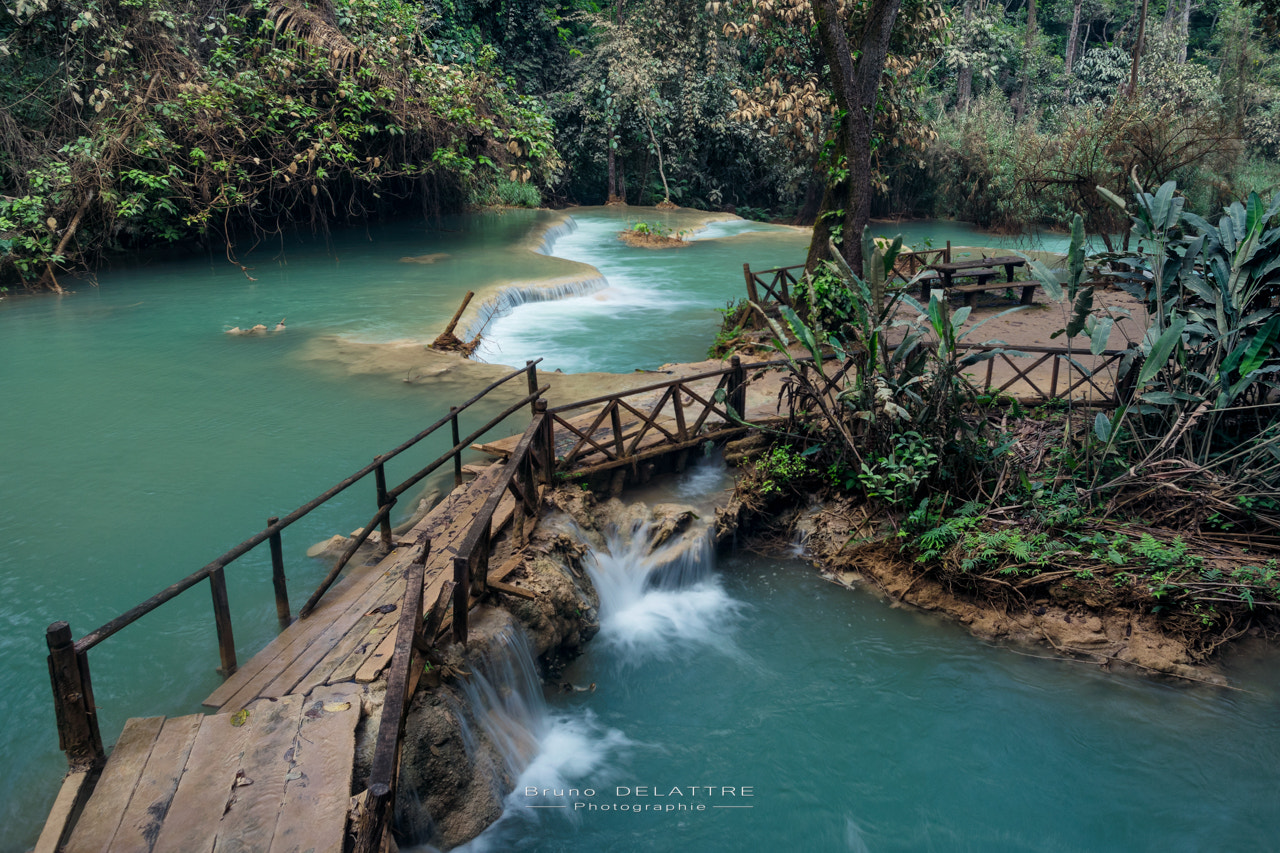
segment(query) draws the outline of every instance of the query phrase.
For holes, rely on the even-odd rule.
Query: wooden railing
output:
[[[981,386],[994,394],[1014,390],[1018,383],[1025,383],[1034,394],[1017,397],[1021,402],[1070,402],[1074,391],[1093,389],[1088,399],[1089,405],[1112,408],[1129,401],[1138,372],[1136,362],[1121,376],[1120,369],[1122,360],[1133,352],[1129,349],[1107,349],[1095,356],[1063,347],[1027,346],[977,346],[964,348],[966,352],[999,352],[986,361],[985,380]],[[997,359],[1013,370],[1014,376],[996,387],[993,381]],[[1031,376],[1031,372],[1047,362],[1052,363],[1048,381]],[[1099,384],[1099,380],[1108,370],[1115,370],[1109,388]],[[1078,359],[1086,357],[1101,358],[1100,362],[1088,367]],[[1035,356],[1028,365],[1024,359]]]
[[[747,372],[738,356],[732,356],[729,367],[666,381],[624,392],[601,396],[548,410],[550,435],[557,429],[569,433],[571,443],[555,462],[557,469],[586,475],[636,464],[652,455],[686,449],[726,431],[742,429],[739,419],[745,417]],[[603,405],[587,427],[576,425],[566,416],[568,412]],[[695,383],[718,377],[718,383],[710,393],[695,387]],[[636,397],[659,394],[656,404],[645,408]],[[712,415],[720,417],[715,434],[706,428]],[[776,366],[786,362],[776,361],[752,367]],[[623,424],[633,416],[639,419],[638,423]],[[601,429],[608,422],[607,434]]]
[[[535,403],[547,388],[537,386],[537,359],[495,381],[435,423],[287,515],[268,519],[268,526],[194,572],[76,641],[67,621],[53,622],[47,629],[48,660],[61,748],[74,769],[100,765],[105,758],[93,693],[88,656],[89,650],[129,625],[207,579],[209,584],[222,673],[227,678],[238,669],[225,576],[226,567],[265,541],[269,543],[278,617],[283,630],[291,621],[283,557],[281,531],[373,473],[377,511],[300,611],[299,619],[307,616],[359,547],[380,527],[383,553],[389,553],[392,546],[390,513],[400,495],[453,459],[457,481],[461,476],[460,453],[519,409]],[[447,425],[451,428],[453,447],[395,487],[387,488],[384,465]],[[523,375],[527,376],[529,393],[463,439],[459,436],[458,416],[496,389]]]
[[[764,306],[771,304],[784,305],[795,310],[794,290],[802,280],[805,268],[803,264],[752,272],[749,264],[743,264],[748,299],[757,305]],[[906,283],[912,280],[920,271],[933,264],[951,261],[951,245],[949,240],[944,248],[902,252],[898,256],[888,280],[892,282],[898,281]]]

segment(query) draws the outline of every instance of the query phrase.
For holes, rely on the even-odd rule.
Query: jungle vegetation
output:
[[[826,256],[829,235],[858,269],[861,225],[869,215],[956,217],[1001,230],[1060,223],[1079,213],[1089,232],[1115,234],[1125,221],[1093,188],[1127,194],[1134,178],[1146,187],[1177,179],[1195,209],[1208,210],[1280,181],[1280,67],[1274,3],[1245,0],[833,0],[385,0],[6,0],[0,7],[0,285],[57,288],[60,275],[92,265],[106,253],[171,242],[205,243],[235,259],[240,249],[280,229],[489,204],[670,203],[785,221],[821,223],[810,261]]]

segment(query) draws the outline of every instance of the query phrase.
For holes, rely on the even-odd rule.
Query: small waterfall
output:
[[[612,643],[625,649],[623,660],[633,662],[649,657],[669,657],[692,643],[712,647],[734,657],[737,652],[729,631],[740,612],[741,604],[727,594],[714,570],[714,554],[709,527],[678,536],[654,548],[651,524],[641,523],[626,531],[616,530],[607,537],[606,549],[588,554],[587,569],[599,595],[601,632],[596,642]]]
[[[529,303],[553,301],[596,293],[608,286],[608,281],[601,275],[597,274],[546,283],[515,283],[502,287],[480,305],[463,338],[471,339],[486,329],[494,319],[508,315],[516,308]]]
[[[512,623],[493,634],[492,643],[471,677],[463,680],[462,690],[479,726],[500,755],[508,774],[514,778],[526,766],[536,751],[538,739],[546,720],[547,711],[533,653],[524,632]]]
[[[577,223],[572,216],[566,216],[561,220],[549,225],[541,232],[541,242],[534,251],[544,255],[552,256],[555,243],[560,237],[576,232],[578,228]]]
[[[498,786],[504,778],[514,782],[513,790],[503,798],[503,815],[481,835],[459,849],[474,853],[508,850],[511,832],[518,833],[525,822],[536,819],[536,810],[547,803],[560,804],[575,790],[598,783],[605,764],[632,744],[620,732],[600,725],[589,708],[567,713],[552,713],[546,704],[533,652],[521,628],[510,625],[495,635],[491,649],[463,684],[463,693],[475,724],[499,757],[503,766],[490,775]],[[467,730],[464,714],[454,710],[465,731],[469,754],[478,759],[474,734]],[[432,848],[416,848],[422,853]]]

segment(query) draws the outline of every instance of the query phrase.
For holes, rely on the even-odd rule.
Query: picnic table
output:
[[[927,299],[931,289],[939,285],[945,293],[964,293],[966,305],[973,305],[978,293],[993,290],[999,290],[1017,287],[1021,288],[1021,305],[1033,304],[1034,291],[1037,285],[1035,281],[1015,281],[1015,268],[1025,266],[1025,260],[1017,256],[998,256],[954,261],[929,265],[928,269],[936,273],[936,278],[928,278],[921,282],[921,299]],[[973,279],[975,284],[955,285],[956,279]],[[995,281],[999,276],[998,267],[1004,267],[1005,281]]]

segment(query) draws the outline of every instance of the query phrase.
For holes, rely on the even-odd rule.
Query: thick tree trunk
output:
[[[1020,123],[1027,110],[1030,78],[1033,72],[1032,56],[1036,30],[1036,5],[1035,0],[1027,0],[1027,21],[1024,46],[1023,75],[1021,89],[1015,113],[1015,121]]]
[[[874,109],[894,23],[902,0],[870,0],[855,63],[843,21],[838,14],[838,0],[814,0],[813,9],[820,44],[828,65],[831,85],[841,119],[837,127],[835,150],[843,162],[828,162],[831,171],[815,227],[806,265],[811,270],[830,255],[828,241],[832,233],[829,221],[838,209],[844,208],[839,231],[841,252],[854,270],[862,270],[862,233],[870,219],[872,131],[874,122]]]

